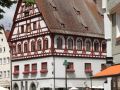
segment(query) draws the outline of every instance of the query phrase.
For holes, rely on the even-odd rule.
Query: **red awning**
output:
[[[120,75],[120,65],[113,65],[115,66],[111,66],[104,70],[94,75],[93,78],[105,77],[109,77],[113,76]]]

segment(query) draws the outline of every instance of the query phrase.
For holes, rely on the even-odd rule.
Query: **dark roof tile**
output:
[[[56,33],[70,34],[79,35],[84,35],[96,37],[104,37],[103,24],[103,18],[98,12],[98,10],[95,3],[94,4],[93,0],[36,0],[36,2],[38,6],[39,10],[41,10],[41,12],[44,18],[47,25],[51,32]],[[55,7],[56,9],[56,10],[52,8]]]

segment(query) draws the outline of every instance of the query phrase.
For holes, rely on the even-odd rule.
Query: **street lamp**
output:
[[[67,68],[68,64],[67,60],[64,60],[63,64],[65,67],[65,84],[66,90],[67,90]]]

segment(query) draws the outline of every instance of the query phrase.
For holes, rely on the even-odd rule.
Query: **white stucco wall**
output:
[[[105,64],[107,62],[103,59],[98,59],[82,58],[66,57],[45,57],[47,58],[30,59],[29,59],[28,63],[26,60],[20,61],[12,62],[12,73],[14,70],[13,66],[18,65],[20,66],[20,75],[19,73],[18,77],[14,77],[12,74],[12,83],[14,86],[14,83],[20,83],[22,81],[27,81],[28,83],[28,89],[30,86],[31,82],[37,82],[38,84],[38,88],[37,90],[41,89],[39,88],[48,87],[53,88],[54,86],[54,63],[55,65],[55,86],[56,88],[60,88],[61,86],[61,88],[65,87],[65,68],[63,64],[64,60],[67,60],[69,62],[73,62],[74,64],[74,68],[75,72],[68,73],[67,75],[68,81],[67,79],[68,83],[68,87],[85,87],[87,85],[89,87],[91,87],[91,83],[90,76],[86,74],[85,75],[84,66],[85,68],[84,64],[87,63],[91,63],[92,65],[93,74],[95,74],[101,70],[101,64]],[[26,64],[30,64],[30,69],[32,63],[37,63],[38,65],[37,70],[38,68],[38,73],[35,75],[31,75],[30,73],[27,77],[23,77],[25,76],[21,73],[24,71],[24,65]],[[39,72],[41,68],[41,62],[47,62],[48,64],[48,72],[47,74],[43,74],[43,75]],[[103,84],[104,80],[102,79],[98,79],[96,80],[92,80],[92,86],[95,87],[103,87]]]
[[[0,51],[0,86],[7,87],[11,86],[10,85],[10,54],[9,50],[10,52],[9,46],[7,42],[7,40],[5,34],[3,30],[0,30],[0,32],[3,34],[0,34],[0,49],[1,47],[2,51]]]

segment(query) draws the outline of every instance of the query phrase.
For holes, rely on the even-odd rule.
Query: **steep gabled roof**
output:
[[[64,34],[81,35],[86,36],[97,37],[104,38],[103,19],[103,17],[97,12],[99,12],[96,5],[93,1],[94,0],[35,0],[39,10],[43,16],[44,19],[49,29],[52,33],[59,33]],[[14,28],[14,24],[18,11],[18,10],[22,2],[22,0],[19,0],[18,3],[14,17],[13,22],[12,30],[10,34],[10,38],[11,36]]]
[[[77,35],[91,36],[96,37],[103,37],[103,32],[104,34],[103,27],[103,18],[98,12],[98,10],[93,0],[36,0],[37,5],[43,16],[45,20],[47,25],[51,32],[56,33],[70,34]]]

